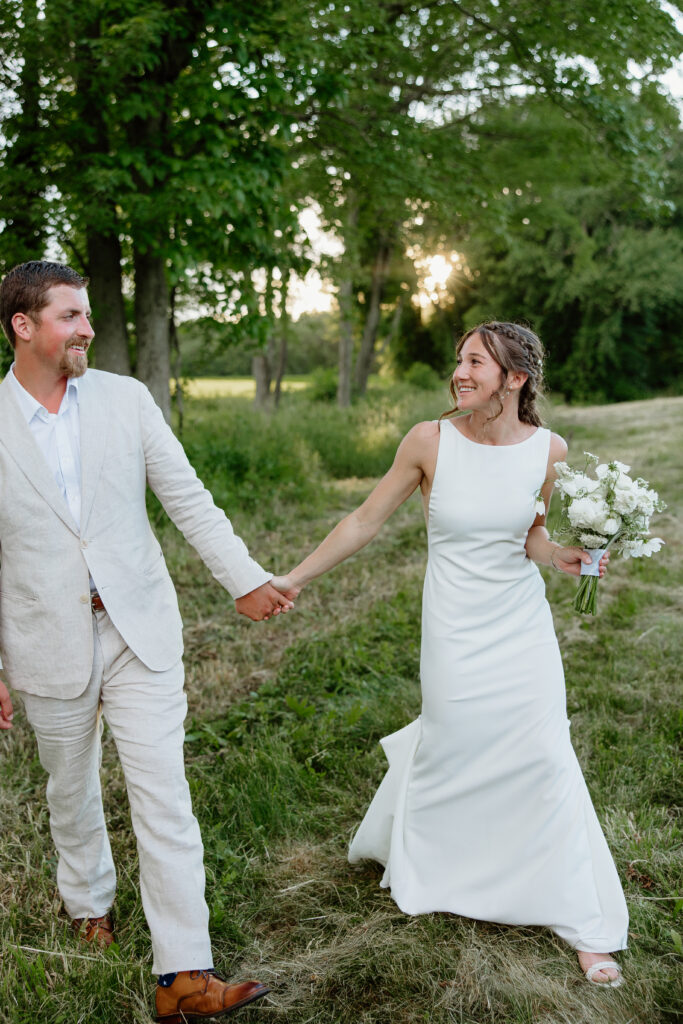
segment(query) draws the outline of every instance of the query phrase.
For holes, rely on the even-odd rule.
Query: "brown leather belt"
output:
[[[106,609],[99,594],[95,590],[91,594],[91,607],[93,611],[102,611]]]

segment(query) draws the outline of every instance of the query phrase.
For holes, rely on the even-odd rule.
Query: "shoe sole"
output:
[[[204,1014],[197,1014],[195,1013],[185,1014],[181,1012],[155,1017],[155,1021],[159,1024],[193,1024],[197,1022],[205,1021],[224,1016],[257,1000],[268,994],[271,990],[265,988],[225,1009],[221,1010],[216,1013]]]

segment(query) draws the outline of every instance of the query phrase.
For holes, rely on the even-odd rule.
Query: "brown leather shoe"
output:
[[[114,942],[114,926],[111,914],[107,914],[102,917],[73,919],[71,923],[72,929],[84,942],[93,943],[103,948],[109,947]]]
[[[204,970],[180,971],[170,987],[157,986],[156,995],[156,1021],[166,1024],[180,1024],[225,1015],[266,995],[270,990],[259,981],[248,981],[236,984],[230,984],[214,973]]]

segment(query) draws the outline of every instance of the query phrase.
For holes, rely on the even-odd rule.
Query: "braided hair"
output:
[[[527,327],[514,323],[492,321],[481,324],[465,333],[455,347],[457,356],[467,340],[477,333],[489,354],[501,368],[504,378],[511,372],[523,372],[528,376],[520,390],[518,416],[520,421],[538,427],[542,426],[542,420],[537,405],[538,398],[542,395],[543,365],[544,352],[539,337]],[[455,406],[442,415],[449,418],[458,411],[458,397],[454,382],[451,378],[450,392]],[[503,382],[500,390],[495,394],[500,408],[490,419],[496,419],[503,410],[502,397]]]

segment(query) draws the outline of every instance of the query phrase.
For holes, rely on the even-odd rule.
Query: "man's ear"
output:
[[[18,312],[13,315],[11,323],[17,338],[24,341],[29,341],[31,337],[31,333],[34,323],[28,314],[23,312]]]

